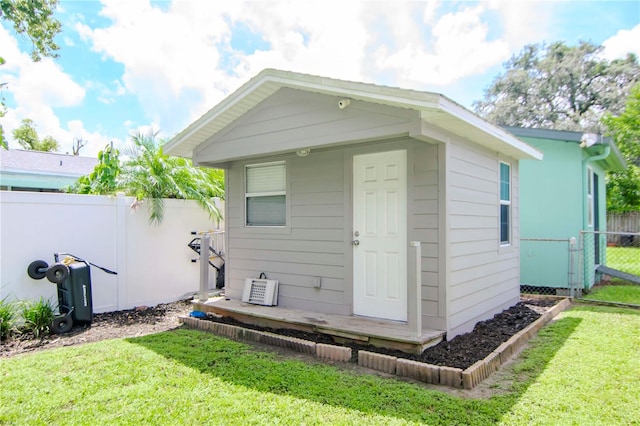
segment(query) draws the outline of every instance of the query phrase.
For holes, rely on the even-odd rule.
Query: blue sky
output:
[[[15,35],[5,21],[0,29],[0,54],[7,62],[0,70],[0,81],[7,84],[3,90],[8,110],[2,121],[11,148],[19,148],[10,135],[24,117],[34,119],[40,136],[52,135],[62,144],[62,152],[70,152],[74,137],[89,141],[81,155],[94,156],[110,141],[121,147],[133,131],[155,129],[163,137],[173,136],[258,72],[268,67],[338,78],[441,93],[467,107],[482,97],[483,91],[503,69],[503,64],[526,44],[561,41],[574,46],[581,39],[605,46],[604,56],[610,60],[632,52],[640,57],[640,0],[618,1],[543,1],[521,0],[459,1],[357,1],[353,0],[267,1],[200,0],[164,1],[133,0],[61,1],[56,14],[64,29],[56,39],[60,46],[59,58],[33,63],[29,60],[30,44]]]

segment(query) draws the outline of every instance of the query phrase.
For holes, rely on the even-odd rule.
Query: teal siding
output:
[[[523,140],[543,152],[544,156],[543,161],[522,161],[520,165],[521,189],[521,236],[524,240],[521,244],[521,283],[536,286],[564,288],[569,287],[569,242],[553,241],[526,241],[526,239],[547,239],[568,240],[573,237],[579,239],[581,230],[595,230],[588,227],[586,184],[586,169],[584,161],[589,155],[574,141],[568,141],[520,136]],[[597,163],[588,163],[598,177],[599,205],[599,230],[606,231],[606,201],[605,172]],[[581,263],[577,257],[574,272],[578,273],[579,264],[582,263],[584,268],[579,275],[583,277],[583,286],[588,289],[593,285],[595,277],[593,273],[595,262],[592,243],[584,252],[585,257]],[[600,262],[604,261],[605,245],[602,246]]]

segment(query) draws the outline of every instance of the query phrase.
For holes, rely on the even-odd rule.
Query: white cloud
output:
[[[627,57],[625,56],[629,53],[633,53],[640,58],[640,23],[633,28],[628,30],[620,30],[613,36],[603,42],[604,50],[603,54],[605,58],[610,60]]]
[[[85,94],[84,89],[72,80],[71,76],[63,71],[61,67],[49,58],[44,58],[38,62],[32,62],[30,56],[20,51],[16,40],[4,27],[0,27],[0,46],[3,46],[2,54],[6,62],[2,69],[3,82],[7,82],[7,87],[11,92],[17,104],[27,109],[34,104],[44,104],[55,107],[76,105],[81,102]]]
[[[80,122],[61,123],[52,108],[78,105],[88,93],[100,102],[117,108],[124,95],[135,96],[145,115],[128,117],[125,128],[154,127],[171,134],[182,129],[263,68],[271,67],[338,78],[430,90],[435,86],[445,94],[456,89],[463,79],[481,74],[505,61],[527,43],[537,42],[551,24],[553,2],[492,0],[477,2],[430,1],[426,2],[346,0],[272,1],[178,1],[157,3],[149,0],[102,0],[101,19],[72,15],[66,29],[74,29],[82,38],[68,37],[76,52],[87,45],[101,56],[107,73],[113,71],[115,62],[124,68],[120,75],[108,74],[105,81],[83,79],[82,87],[50,59],[34,65],[5,31],[0,33],[2,52],[11,63],[5,67],[16,103],[9,117],[13,127],[24,117],[34,118],[40,132],[70,141],[75,137],[83,137],[103,147],[107,141],[101,128],[91,134]],[[629,44],[633,35],[640,38],[635,28],[632,35],[618,33]],[[243,36],[252,41],[243,48]],[[610,46],[621,45],[614,36]]]
[[[195,108],[201,113],[205,111],[198,104],[199,99],[219,98],[228,89],[224,72],[219,71],[220,55],[219,46],[229,34],[229,29],[221,13],[208,2],[173,2],[166,12],[146,2],[135,1],[107,0],[100,14],[112,20],[112,24],[105,28],[91,28],[85,24],[77,23],[76,28],[83,39],[90,41],[93,50],[102,53],[105,58],[121,63],[125,68],[122,78],[122,83],[127,92],[136,95],[151,120],[164,123],[170,121],[176,110],[176,101],[182,100],[180,109],[188,111]],[[186,99],[180,99],[189,91],[193,93]]]
[[[389,69],[397,73],[398,85],[411,87],[431,85],[447,86],[462,78],[485,71],[488,68],[504,60],[509,54],[508,44],[503,40],[488,40],[488,24],[481,19],[484,9],[481,5],[474,7],[464,7],[458,11],[445,14],[433,22],[430,32],[432,42],[428,44],[408,30],[409,37],[395,41],[402,47],[394,51],[385,45],[376,50],[376,64],[382,69]],[[409,22],[399,23],[407,28],[414,24]]]
[[[500,17],[499,21],[493,24],[501,26],[500,39],[507,43],[511,51],[520,51],[525,44],[536,43],[540,42],[553,26],[561,25],[555,19],[556,14],[555,9],[557,5],[553,1],[511,0],[489,0],[486,4],[487,10],[495,13]]]
[[[256,51],[248,55],[238,54],[239,65],[236,69],[237,74],[245,79],[256,74],[263,69],[269,67],[353,80],[368,80],[367,75],[363,68],[367,53],[367,44],[371,36],[366,25],[366,11],[363,3],[353,1],[340,3],[339,10],[334,2],[299,2],[254,2],[242,3],[243,7],[230,16],[234,22],[241,22],[256,31],[270,46],[269,50]]]
[[[111,138],[98,131],[90,131],[84,128],[84,123],[80,120],[71,120],[63,125],[51,109],[46,108],[32,109],[27,112],[21,109],[9,109],[6,116],[3,119],[3,126],[9,142],[9,147],[13,149],[19,149],[17,142],[13,141],[11,134],[14,129],[20,126],[22,118],[30,118],[34,121],[39,137],[43,138],[50,135],[60,143],[60,153],[72,153],[72,145],[76,139],[82,139],[88,143],[79,153],[83,156],[96,156],[98,152],[104,148],[108,143],[113,142],[117,146],[123,145],[123,141],[116,138]]]
[[[73,138],[82,138],[90,142],[82,151],[82,155],[95,155],[108,141],[104,135],[84,129],[81,121],[75,120],[62,125],[53,108],[58,107],[71,107],[81,105],[86,93],[85,89],[73,81],[72,77],[50,58],[44,58],[38,62],[32,62],[29,55],[19,50],[17,41],[5,28],[0,26],[0,44],[6,64],[0,69],[2,81],[8,83],[5,90],[12,99],[2,123],[10,148],[19,147],[12,137],[12,131],[21,124],[22,119],[29,118],[33,120],[40,137],[51,136],[61,144],[61,152],[72,152]]]
[[[505,39],[489,39],[484,6],[462,6],[458,12],[438,17],[438,2],[291,1],[216,2],[174,2],[161,8],[148,1],[103,0],[102,16],[112,20],[108,26],[95,29],[81,22],[75,26],[80,36],[107,60],[112,60],[125,65],[121,81],[127,92],[136,95],[146,114],[146,119],[158,123],[164,130],[177,131],[209,109],[231,91],[264,68],[271,67],[344,79],[423,88],[430,85],[447,85],[467,76],[477,74],[507,59],[511,52],[509,44]],[[248,29],[263,47],[254,51],[233,50],[241,40],[235,40],[237,27]],[[110,102],[112,97],[102,96],[103,102]]]

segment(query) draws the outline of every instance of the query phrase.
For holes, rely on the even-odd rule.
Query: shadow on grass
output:
[[[265,352],[247,344],[230,340],[197,330],[178,329],[153,335],[127,339],[127,341],[147,348],[169,359],[175,360],[204,374],[211,375],[235,385],[243,386],[258,391],[290,396],[323,404],[355,410],[365,413],[392,417],[431,424],[495,424],[512,408],[519,398],[544,370],[549,362],[580,323],[580,319],[565,317],[542,329],[514,367],[514,381],[508,393],[488,399],[475,399],[453,396],[443,392],[426,389],[420,385],[399,380],[359,374],[318,362],[307,362],[284,358],[273,353]]]

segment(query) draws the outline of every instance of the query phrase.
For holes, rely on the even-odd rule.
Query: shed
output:
[[[474,325],[519,301],[519,160],[543,158],[541,153],[506,131],[487,122],[451,100],[439,94],[267,69],[257,75],[165,144],[165,153],[192,158],[196,165],[225,169],[226,189],[226,299],[205,303],[201,308],[266,325],[308,329],[380,345],[417,350],[473,329]],[[268,307],[241,303],[246,279],[259,277],[262,273],[279,283],[277,306]]]
[[[626,163],[612,139],[596,134],[579,132],[513,127],[504,128],[544,153],[544,160],[539,162],[523,162],[520,169],[521,214],[521,284],[536,287],[567,289],[573,287],[590,289],[598,279],[595,268],[606,263],[606,172],[624,170]],[[575,239],[575,254],[572,262],[570,248],[571,237]]]

